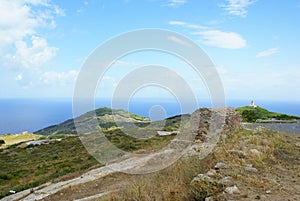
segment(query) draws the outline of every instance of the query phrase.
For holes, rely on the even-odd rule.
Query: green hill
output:
[[[300,119],[300,117],[296,116],[290,115],[274,112],[268,111],[268,110],[258,106],[257,107],[245,106],[243,107],[236,108],[236,109],[242,116],[244,122],[254,122],[258,119],[263,120],[269,120],[273,119],[280,120],[289,120]]]
[[[144,125],[142,124],[148,124],[150,120],[145,117],[141,116],[119,109],[113,109],[105,107],[102,107],[97,109],[93,111],[88,112],[80,116],[75,118],[77,122],[86,122],[91,121],[96,118],[99,122],[99,126],[102,128],[109,128],[115,126],[116,126],[116,122],[120,125],[126,127],[126,125],[130,125],[132,123]],[[34,132],[36,134],[46,135],[57,134],[77,134],[76,128],[74,123],[74,119],[70,119],[68,120],[63,122],[59,124],[50,126]]]

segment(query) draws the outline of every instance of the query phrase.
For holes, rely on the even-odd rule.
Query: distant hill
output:
[[[243,107],[236,108],[236,109],[242,116],[244,122],[254,122],[258,119],[263,120],[269,120],[273,119],[280,120],[289,120],[300,119],[300,117],[296,116],[290,115],[274,112],[268,111],[268,110],[258,106],[257,107],[245,106]]]
[[[101,107],[103,108],[99,108],[92,112],[92,111],[86,113],[76,118],[76,122],[85,122],[91,121],[97,118],[100,127],[106,129],[114,127],[122,127],[126,129],[131,129],[132,133],[132,123],[141,128],[145,127],[152,123],[151,128],[147,128],[156,132],[157,130],[172,131],[179,129],[181,124],[181,120],[186,121],[190,118],[190,114],[185,114],[167,118],[167,119],[159,121],[155,121],[153,122],[148,118],[131,113],[124,110],[118,109],[113,109],[105,107]],[[44,135],[61,134],[77,134],[76,128],[74,123],[74,119],[70,119],[61,123],[44,128],[34,132],[36,134]],[[135,132],[140,132],[142,131],[134,131]]]
[[[99,122],[99,126],[102,128],[109,128],[115,126],[117,126],[115,122],[125,127],[130,124],[133,123],[142,125],[146,124],[145,125],[149,124],[150,120],[148,118],[131,113],[124,110],[118,109],[113,109],[105,107],[102,107],[97,109],[93,111],[88,112],[78,117],[76,117],[76,121],[79,122],[85,122],[93,120],[96,117]],[[69,119],[59,124],[50,126],[34,132],[36,134],[46,135],[57,134],[77,134],[76,128],[74,123],[74,119]]]

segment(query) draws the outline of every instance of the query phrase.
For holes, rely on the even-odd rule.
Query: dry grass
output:
[[[47,201],[62,200],[73,200],[87,197],[105,192],[111,192],[100,198],[96,198],[93,200],[121,200],[128,201],[139,200],[143,201],[154,200],[163,200],[167,201],[180,200],[202,200],[207,197],[211,197],[214,200],[247,200],[247,201],[260,199],[265,200],[282,200],[283,197],[292,200],[297,200],[300,196],[299,179],[300,181],[300,147],[295,145],[300,143],[300,136],[292,135],[265,130],[256,132],[244,130],[241,130],[226,136],[222,136],[213,152],[204,159],[200,160],[195,156],[182,158],[171,166],[158,172],[144,175],[130,175],[122,173],[114,173],[94,181],[70,187],[46,198]],[[208,170],[213,169],[216,162],[224,162],[227,167],[219,170],[211,182],[201,181],[195,184],[191,181],[199,174],[205,174]],[[240,193],[232,195],[223,193],[226,185],[217,182],[224,177],[229,177],[232,179],[230,186],[235,185],[240,189]],[[257,171],[250,172],[245,168],[251,166]],[[272,194],[266,194],[266,190],[271,190]]]
[[[190,158],[184,158],[178,161],[171,166],[159,172],[146,175],[135,175],[135,176],[128,185],[116,192],[110,194],[102,199],[100,200],[163,200],[167,201],[182,200],[191,200],[191,186],[190,181],[200,172],[206,172],[209,168],[208,164],[210,163],[207,157],[206,166],[196,157],[192,157]]]
[[[24,133],[18,134],[9,134],[0,136],[0,141],[1,139],[5,141],[5,145],[4,143],[0,148],[4,148],[10,145],[17,144],[17,143],[29,141],[34,140],[40,139],[43,136],[39,135],[33,134],[25,132]]]
[[[258,132],[242,130],[221,139],[213,152],[208,157],[201,161],[196,158],[186,158],[182,159],[172,166],[158,173],[141,176],[137,176],[127,185],[116,192],[110,194],[100,200],[200,200],[210,196],[217,200],[224,200],[228,199],[228,195],[222,193],[226,186],[221,185],[215,182],[199,182],[195,185],[191,185],[191,181],[197,174],[206,172],[213,167],[215,163],[221,161],[227,164],[228,167],[219,171],[217,177],[222,178],[229,175],[232,179],[235,186],[236,184],[242,192],[238,195],[230,195],[236,199],[252,200],[254,199],[263,198],[266,190],[272,190],[274,196],[287,195],[296,192],[295,188],[291,188],[287,179],[280,178],[281,173],[278,169],[278,165],[286,170],[285,175],[289,177],[295,174],[294,183],[299,177],[300,165],[298,156],[300,151],[292,142],[295,137],[299,141],[300,137],[289,135],[268,130],[262,130]],[[256,172],[250,172],[244,169],[250,165],[258,171]]]

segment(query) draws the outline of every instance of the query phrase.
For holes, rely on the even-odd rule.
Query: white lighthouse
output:
[[[254,100],[252,100],[249,106],[255,108],[257,107],[254,102]]]

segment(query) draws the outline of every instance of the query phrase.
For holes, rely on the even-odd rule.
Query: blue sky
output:
[[[149,28],[167,29],[184,35],[197,43],[209,56],[216,66],[223,83],[226,99],[246,99],[289,100],[300,101],[299,87],[300,83],[300,30],[299,26],[300,16],[300,0],[201,0],[116,0],[112,1],[96,0],[75,1],[57,0],[0,0],[0,92],[0,98],[9,98],[28,97],[32,98],[49,97],[72,97],[76,78],[84,61],[95,48],[109,39],[122,33],[138,29]],[[121,59],[107,74],[99,87],[99,96],[110,96],[120,80],[126,73],[140,65],[157,64],[168,66],[179,69],[186,64],[171,56],[155,52],[144,52],[134,55],[129,55]],[[200,79],[194,78],[192,72],[187,70],[179,72],[192,86],[196,93],[203,97],[207,97],[209,93],[205,90],[205,86]],[[144,89],[139,96],[151,97],[154,89]],[[167,93],[158,88],[157,93]]]

